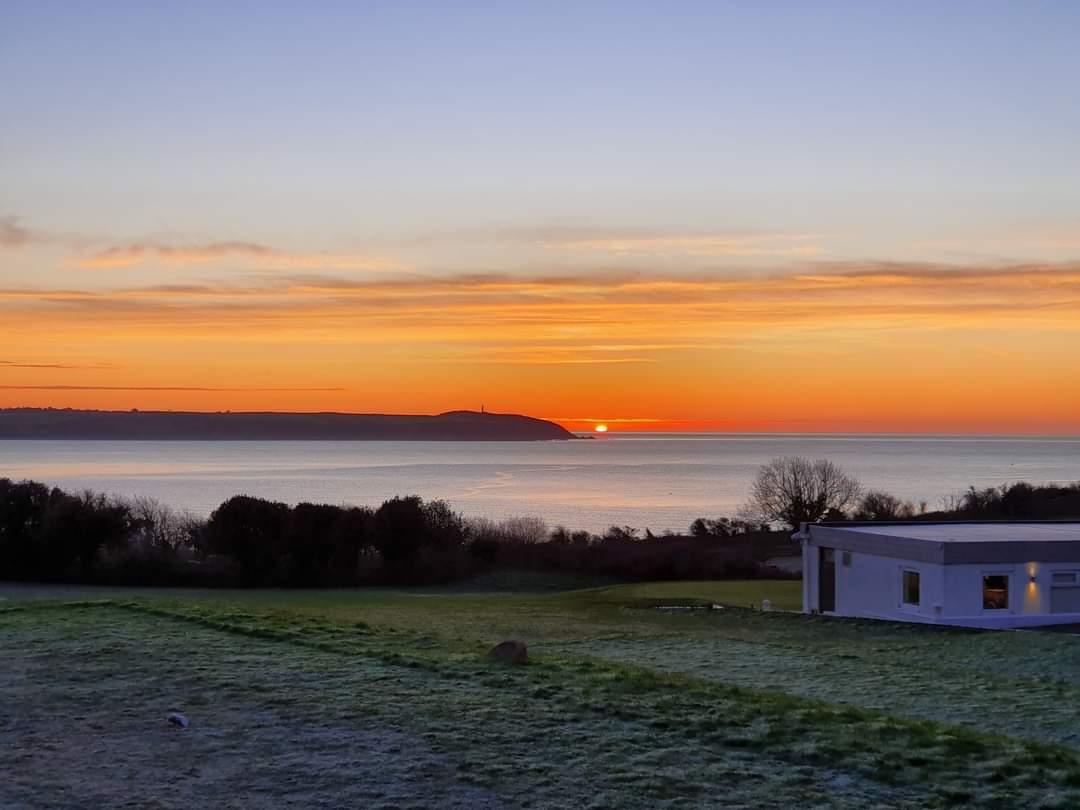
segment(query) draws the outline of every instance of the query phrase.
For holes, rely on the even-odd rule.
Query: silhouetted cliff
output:
[[[323,440],[532,441],[573,439],[574,435],[552,422],[519,415],[455,411],[434,416],[326,413],[117,411],[18,408],[0,410],[0,439],[202,440]]]

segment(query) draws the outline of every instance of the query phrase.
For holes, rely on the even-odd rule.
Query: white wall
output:
[[[855,617],[902,620],[933,621],[939,618],[943,610],[944,566],[929,563],[913,562],[855,551],[836,550],[836,604],[835,615]],[[803,612],[818,611],[819,545],[805,545],[803,551]],[[901,604],[902,573],[905,569],[920,573],[920,603],[918,608]],[[850,554],[850,566],[843,566],[844,553]]]
[[[983,609],[982,579],[985,574],[1008,574],[1010,578],[1009,585],[1009,614],[1042,612],[1039,600],[1032,601],[1032,596],[1027,587],[1029,578],[1023,565],[1011,564],[990,565],[972,564],[954,564],[947,567],[946,578],[947,601],[945,615],[950,618],[1002,616],[1007,614],[995,612],[985,613]]]
[[[962,564],[945,565],[910,561],[852,551],[848,568],[843,565],[843,550],[836,550],[836,615],[853,617],[951,624],[990,628],[1022,627],[1053,623],[1080,623],[1080,613],[1049,613],[1053,571],[1080,571],[1080,563]],[[805,545],[803,559],[803,610],[811,612],[818,610],[819,546]],[[982,577],[988,574],[1005,574],[1010,577],[1009,611],[983,611]],[[918,608],[901,604],[903,570],[919,571],[920,577],[920,603]]]
[[[843,552],[837,551],[837,615],[907,620],[935,621],[941,614],[944,596],[944,566],[930,563],[913,562],[852,551],[850,568],[842,566]],[[916,607],[901,604],[902,590],[902,574],[904,570],[917,571],[920,576],[920,604]]]
[[[1056,571],[1080,571],[1080,563],[1043,563],[1032,561],[1027,563],[998,565],[990,564],[977,564],[951,565],[946,567],[946,586],[948,597],[945,614],[950,617],[971,617],[1002,616],[1006,614],[984,611],[982,605],[982,579],[985,574],[1010,574],[1009,601],[1009,615],[1024,617],[1034,617],[1042,615],[1052,615],[1056,619],[1064,614],[1051,614],[1051,600],[1052,574]]]
[[[802,542],[802,554],[803,574],[802,578],[803,588],[802,592],[803,602],[803,613],[815,612],[817,608],[816,596],[817,592],[817,582],[818,564],[817,547]]]

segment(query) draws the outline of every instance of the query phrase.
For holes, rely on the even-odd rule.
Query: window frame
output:
[[[900,596],[899,605],[902,610],[916,611],[921,609],[921,599],[922,595],[921,582],[921,570],[914,568],[905,566],[900,569]],[[908,574],[912,574],[917,578],[918,596],[918,601],[914,602],[910,602],[906,601],[906,579]]]
[[[980,592],[982,612],[992,614],[1004,614],[1012,612],[1012,603],[1011,596],[1013,589],[1012,583],[1013,571],[989,570],[983,570],[980,575]],[[985,598],[986,588],[986,579],[990,577],[1003,577],[1005,580],[1005,607],[1001,608],[997,608],[987,607]]]

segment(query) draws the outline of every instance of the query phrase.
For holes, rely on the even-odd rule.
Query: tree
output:
[[[903,501],[890,494],[876,490],[870,490],[863,495],[854,514],[854,519],[862,521],[887,521],[912,519],[916,513],[914,505],[910,502]]]
[[[15,578],[25,578],[46,571],[48,562],[40,543],[41,529],[49,506],[63,497],[63,492],[32,481],[15,482],[5,478],[0,478],[0,558],[7,576]]]
[[[373,521],[374,534],[373,543],[380,553],[385,564],[392,567],[403,565],[414,560],[424,542],[428,523],[423,500],[417,496],[399,496],[386,501],[376,510]]]
[[[466,530],[465,522],[461,515],[453,511],[449,504],[441,500],[434,500],[423,503],[423,512],[425,527],[423,545],[429,546],[440,549],[449,549],[460,546],[465,542]]]
[[[152,551],[174,554],[184,548],[193,546],[196,538],[204,522],[188,512],[179,512],[167,505],[149,496],[136,496],[124,502],[127,506],[137,530],[132,539],[141,551]]]
[[[760,468],[752,485],[750,498],[746,508],[747,513],[764,522],[783,523],[794,528],[805,522],[814,522],[843,513],[855,503],[861,493],[861,486],[858,481],[832,462],[824,459],[812,460],[800,457],[775,458]]]
[[[333,556],[329,564],[335,578],[342,581],[353,580],[358,576],[361,560],[366,553],[375,556],[372,527],[374,511],[365,507],[351,507],[344,509],[332,532]]]
[[[717,519],[698,518],[691,525],[689,530],[691,536],[699,538],[729,538],[744,534],[760,532],[770,532],[769,524],[746,519],[722,517]]]
[[[137,526],[126,504],[109,500],[106,496],[87,491],[79,495],[64,494],[52,499],[43,516],[40,532],[40,544],[51,573],[66,574],[76,565],[85,573],[91,569],[103,549],[122,549]]]
[[[606,542],[627,542],[639,540],[639,529],[629,526],[620,526],[612,525],[605,533],[602,539]]]
[[[325,579],[335,552],[334,530],[345,512],[341,507],[323,504],[305,503],[297,504],[291,511],[283,538],[283,559],[279,561],[291,582],[318,582],[320,578]]]
[[[230,557],[240,565],[249,579],[253,581],[263,577],[274,569],[281,553],[282,540],[291,509],[284,503],[274,502],[255,497],[241,495],[233,497],[221,504],[211,515],[206,528],[206,540],[209,552]]]

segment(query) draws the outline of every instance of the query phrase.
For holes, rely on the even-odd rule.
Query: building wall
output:
[[[983,611],[983,575],[996,574],[1007,574],[1009,578],[1009,614],[1044,613],[1042,605],[1042,589],[1030,585],[1026,565],[1006,564],[961,564],[947,566],[945,578],[948,597],[945,615],[950,618],[1006,616],[1005,613]]]
[[[1009,600],[1009,614],[1021,616],[1032,616],[1046,614],[1057,616],[1062,614],[1052,614],[1052,590],[1054,586],[1053,572],[1067,572],[1080,571],[1080,561],[1073,563],[1031,561],[1023,564],[970,564],[946,566],[946,586],[949,597],[947,605],[947,615],[953,617],[986,616],[982,603],[982,583],[984,575],[1001,573],[1010,575]]]
[[[836,615],[901,620],[935,621],[942,613],[944,580],[943,566],[930,563],[908,561],[854,551],[846,552],[839,551],[837,555],[837,584]],[[902,604],[902,582],[905,569],[919,573],[920,598],[918,607]],[[844,554],[849,554],[850,566],[843,565]]]
[[[814,596],[817,591],[817,567],[816,548],[808,543],[803,541],[801,554],[803,568],[802,579],[802,607],[803,613],[810,613],[815,612],[817,608]]]
[[[1054,623],[1080,623],[1080,613],[1051,613],[1053,574],[1080,571],[1080,562],[981,564],[945,564],[907,560],[862,552],[836,550],[836,615],[853,617],[952,624],[992,628],[1020,627]],[[803,608],[806,613],[818,611],[819,544],[804,540],[803,569]],[[983,610],[983,577],[990,574],[1001,574],[1009,576],[1009,608],[1006,612]],[[903,570],[917,571],[920,576],[920,603],[917,607],[901,604]],[[845,552],[850,558],[850,566],[843,565]],[[1065,605],[1074,600],[1058,600]]]

